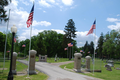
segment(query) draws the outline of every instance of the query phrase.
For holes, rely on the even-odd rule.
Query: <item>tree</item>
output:
[[[6,14],[6,10],[3,8],[9,4],[9,1],[11,2],[11,0],[8,1],[8,0],[0,0],[0,18],[1,22],[4,21],[6,22],[8,19]]]
[[[72,41],[71,37],[72,38],[75,38],[76,36],[75,31],[76,33],[76,29],[74,21],[71,19],[69,19],[67,25],[68,26],[65,26],[64,30],[65,28],[64,33],[65,31],[65,37],[68,38],[68,43],[71,43]],[[71,51],[69,54],[69,60],[71,60]],[[70,50],[70,49],[69,48],[69,50]]]
[[[101,33],[101,35],[98,40],[98,44],[97,49],[98,47],[97,53],[100,57],[101,58],[103,59],[103,53],[102,52],[103,48],[103,44],[104,40],[103,33]]]
[[[93,58],[94,50],[94,45],[93,41],[91,41],[89,46],[90,50],[89,50]]]
[[[37,37],[38,37],[35,44],[36,44],[37,55],[40,55],[38,54],[42,55],[46,55],[47,51],[45,44],[44,38],[44,34],[43,33],[39,33]]]

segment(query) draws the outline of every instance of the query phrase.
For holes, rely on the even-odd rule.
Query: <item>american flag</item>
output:
[[[16,43],[16,35],[14,38],[14,42]]]
[[[7,53],[11,52],[9,51],[11,50],[7,51]]]
[[[25,44],[21,46],[23,47],[27,46],[25,45]]]
[[[72,47],[73,45],[73,43],[68,43],[68,47]]]
[[[90,53],[90,52],[91,51],[87,52]]]
[[[80,50],[80,52],[83,52],[83,50]]]
[[[64,50],[67,50],[67,48],[64,48]]]
[[[27,28],[31,27],[29,26],[32,25],[33,18],[34,8],[34,3],[33,6],[29,15],[28,19],[26,23],[27,23]]]
[[[92,33],[93,33],[93,29],[97,28],[96,27],[96,20],[95,20],[88,33],[86,34],[88,35]]]

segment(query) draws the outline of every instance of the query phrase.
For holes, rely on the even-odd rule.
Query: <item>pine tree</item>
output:
[[[76,29],[74,21],[71,19],[69,19],[67,25],[67,27],[66,25],[64,29],[66,30],[64,30],[65,34],[65,36],[68,40],[68,43],[71,43],[72,41],[71,37],[72,38],[75,38],[76,36],[75,31],[76,33]],[[71,60],[71,51],[69,47],[70,52],[69,56],[69,60]]]
[[[6,22],[8,19],[6,14],[6,10],[3,8],[9,4],[9,1],[11,2],[11,0],[8,1],[8,0],[0,0],[0,20],[1,22],[4,21]]]
[[[103,59],[103,53],[102,52],[103,48],[103,44],[104,40],[103,34],[102,32],[100,38],[99,36],[98,44],[97,49],[98,47],[98,52],[97,53],[100,57],[101,58]]]

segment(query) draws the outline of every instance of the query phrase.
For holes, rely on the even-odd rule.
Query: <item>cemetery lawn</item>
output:
[[[56,63],[60,62],[71,61],[67,58],[56,58],[57,61],[55,61],[55,58],[51,58],[47,57],[47,62],[50,63]],[[36,56],[36,62],[38,62],[39,61],[39,57]],[[28,61],[28,58],[25,58],[27,59],[23,59],[26,60]],[[70,60],[73,61],[73,59]]]
[[[95,70],[102,70],[102,72],[94,72],[94,75],[93,72],[87,73],[79,73],[81,74],[90,76],[103,79],[104,80],[120,80],[120,70],[116,70],[116,68],[120,68],[120,61],[115,61],[114,66],[115,67],[111,67],[112,71],[105,70],[107,69],[104,67],[107,63],[106,64],[106,60],[101,61],[100,59],[96,59],[95,62]],[[74,67],[74,63],[68,63],[70,64],[61,65],[60,67],[64,69],[65,65],[66,67],[66,68],[74,70],[73,69]],[[93,65],[91,60],[91,70],[93,70]],[[83,61],[82,64],[84,64]]]
[[[36,70],[37,73],[38,71],[38,74],[33,75],[29,75],[30,79],[25,77],[29,76],[27,74],[23,75],[19,75],[18,77],[18,75],[14,75],[14,80],[47,80],[48,78],[48,76],[47,75]],[[0,80],[7,80],[9,69],[10,64],[10,60],[6,60],[5,62],[5,66],[4,71],[2,71],[3,67],[3,60],[0,60]],[[16,68],[17,72],[26,73],[27,67],[28,69],[27,65],[24,64],[17,61],[16,65],[17,63],[16,67],[18,68]]]

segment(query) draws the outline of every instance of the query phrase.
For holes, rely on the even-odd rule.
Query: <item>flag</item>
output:
[[[83,50],[80,50],[80,52],[83,52]]]
[[[22,47],[26,47],[25,43],[23,46],[22,44]]]
[[[31,27],[29,26],[32,25],[33,18],[34,8],[34,3],[33,6],[29,15],[28,19],[26,23],[27,23],[27,28]]]
[[[88,33],[86,34],[88,35],[92,33],[93,33],[93,29],[97,28],[96,27],[96,20],[95,20]]]
[[[64,50],[67,50],[67,48],[64,48]]]
[[[71,43],[71,48],[73,45],[73,43]]]
[[[14,42],[16,43],[16,35],[14,38]]]
[[[72,47],[73,45],[73,43],[68,43],[68,47]]]
[[[11,52],[9,51],[11,50],[7,51],[7,53]]]
[[[91,51],[87,52],[90,53],[90,52]]]

